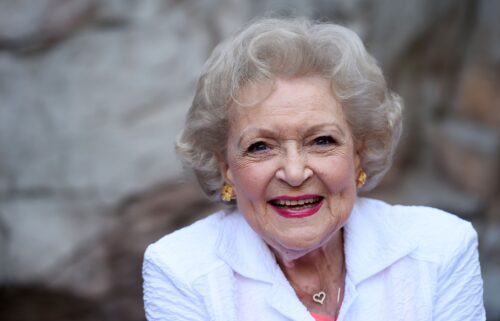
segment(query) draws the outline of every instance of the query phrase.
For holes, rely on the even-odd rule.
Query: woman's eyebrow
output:
[[[251,136],[268,136],[266,137],[273,136],[274,136],[278,133],[275,131],[267,128],[257,127],[252,127],[246,129],[242,132],[238,141],[238,144],[240,147],[242,142],[246,137]]]
[[[345,132],[344,131],[340,125],[334,122],[324,122],[326,123],[322,123],[314,125],[308,128],[309,129],[305,132],[308,134],[319,131],[327,129],[333,129],[343,136],[345,136]]]

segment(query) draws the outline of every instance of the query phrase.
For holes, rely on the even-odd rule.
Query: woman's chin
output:
[[[323,245],[323,238],[319,237],[319,235],[303,235],[291,234],[268,243],[273,249],[275,253],[279,254],[281,257],[285,257],[290,260],[299,258],[319,248]]]

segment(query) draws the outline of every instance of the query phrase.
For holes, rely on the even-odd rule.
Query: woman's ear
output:
[[[361,158],[359,152],[356,152],[354,155],[354,164],[356,172],[357,173],[359,173],[361,169],[362,171],[361,162]]]
[[[364,146],[364,144],[362,143],[356,143],[353,157],[354,164],[356,172],[357,173],[358,173],[362,170],[363,170],[361,163],[361,156]]]
[[[231,170],[229,166],[225,157],[218,156],[217,159],[219,167],[220,172],[224,181],[231,185],[233,185],[233,175]]]

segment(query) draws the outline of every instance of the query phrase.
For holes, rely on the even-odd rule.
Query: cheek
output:
[[[355,181],[354,174],[354,165],[352,160],[338,159],[321,162],[323,166],[317,166],[316,172],[318,176],[328,188],[330,192],[335,193],[339,193],[353,186]]]
[[[270,180],[270,173],[269,169],[261,164],[254,164],[241,167],[236,166],[233,171],[234,182],[237,193],[240,199],[243,199],[251,201],[264,199],[263,198],[266,192],[266,189]]]

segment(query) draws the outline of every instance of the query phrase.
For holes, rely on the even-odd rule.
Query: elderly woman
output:
[[[389,168],[401,131],[401,99],[387,89],[381,70],[354,33],[339,25],[311,22],[304,19],[260,19],[250,24],[217,47],[205,64],[185,126],[177,146],[186,164],[192,168],[205,193],[215,201],[221,200],[228,205],[226,209],[162,238],[147,249],[143,268],[145,308],[148,320],[371,320],[430,320],[485,320],[482,298],[482,282],[478,260],[476,233],[469,223],[439,210],[425,207],[392,206],[380,201],[359,197],[358,192],[373,189]]]

